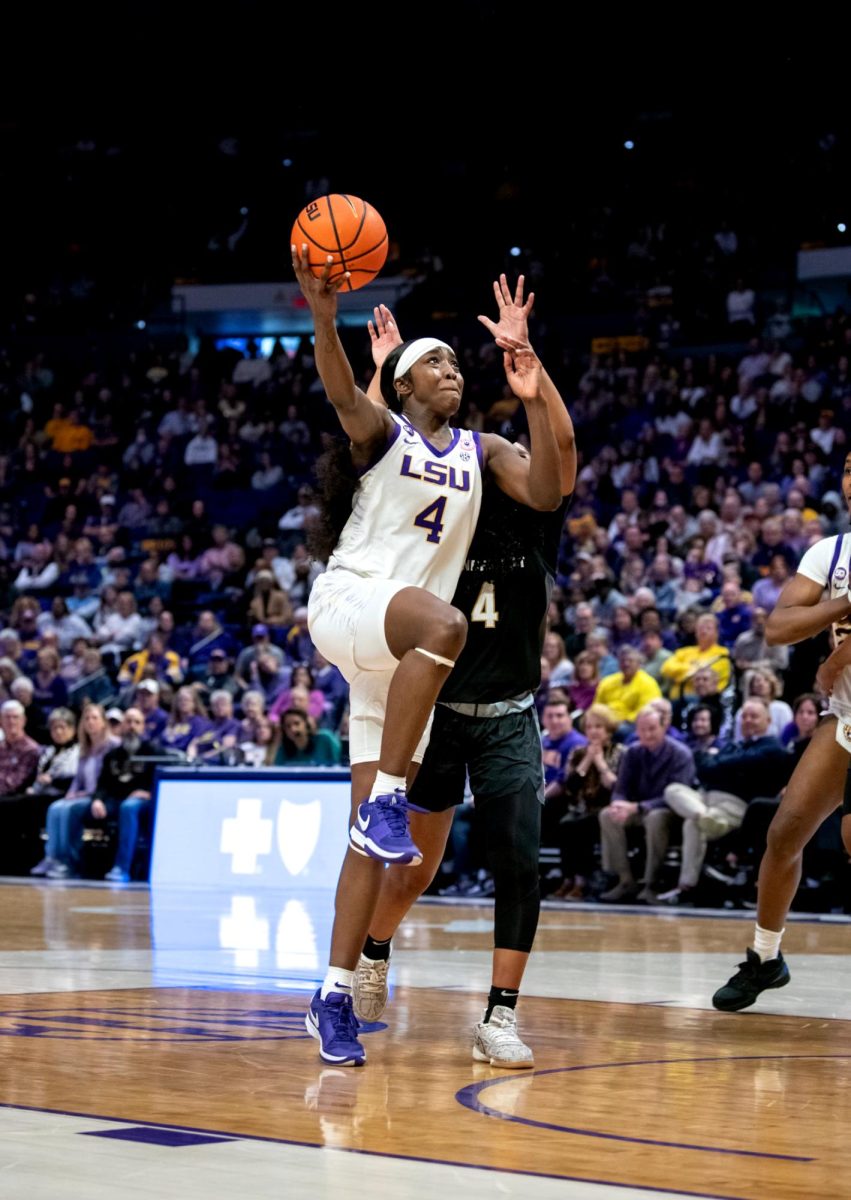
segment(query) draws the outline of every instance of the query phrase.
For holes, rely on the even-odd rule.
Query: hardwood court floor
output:
[[[689,1195],[765,1200],[849,1196],[844,1153],[851,1074],[851,1007],[845,958],[850,930],[846,922],[795,922],[785,938],[794,981],[745,1015],[718,1014],[707,1006],[710,992],[731,973],[748,939],[750,923],[714,918],[561,909],[546,911],[522,1009],[522,1028],[537,1053],[534,1072],[497,1071],[470,1061],[469,1028],[480,1014],[490,941],[488,908],[417,906],[395,955],[396,984],[384,1027],[364,1033],[369,1063],[362,1071],[326,1068],[303,1029],[303,1015],[327,945],[327,899],[182,894],[163,901],[144,890],[45,886],[0,886],[0,1194],[5,1197],[196,1196],[328,1196],[362,1190],[382,1196],[509,1196],[589,1198]]]

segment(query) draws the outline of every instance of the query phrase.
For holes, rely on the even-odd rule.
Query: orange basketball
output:
[[[388,250],[388,241],[385,222],[374,208],[358,197],[342,194],[330,194],[312,201],[299,214],[292,228],[291,241],[300,256],[303,243],[308,245],[310,272],[318,277],[325,265],[328,254],[333,256],[330,279],[335,279],[345,272],[350,272],[350,277],[343,285],[341,290],[356,290],[374,278],[384,265]]]

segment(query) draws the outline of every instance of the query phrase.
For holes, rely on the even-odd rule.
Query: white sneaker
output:
[[[354,974],[352,992],[355,1015],[361,1020],[368,1023],[378,1021],[384,1012],[388,999],[388,982],[389,960],[372,960],[361,954]]]
[[[487,1062],[492,1066],[519,1069],[534,1067],[534,1058],[531,1049],[522,1042],[517,1031],[516,1014],[513,1009],[503,1006],[495,1006],[487,1023],[483,1021],[475,1025],[472,1053],[473,1059],[480,1062]]]

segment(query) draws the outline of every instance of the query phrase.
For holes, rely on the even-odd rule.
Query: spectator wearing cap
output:
[[[145,648],[129,656],[122,664],[118,673],[118,684],[123,685],[130,683],[137,684],[145,678],[153,678],[160,682],[176,686],[181,683],[183,676],[179,657],[174,651],[166,649],[165,643],[161,633],[152,633],[148,638]]]
[[[71,613],[65,599],[59,595],[52,599],[50,610],[39,614],[36,623],[39,634],[43,637],[48,632],[56,634],[58,648],[62,654],[68,653],[76,640],[81,638],[88,639],[92,637],[92,631],[87,621],[77,613]]]
[[[208,729],[210,724],[203,706],[194,687],[184,687],[179,688],[175,696],[171,713],[161,735],[160,741],[164,749],[186,752],[190,744]]]
[[[118,523],[116,517],[116,499],[114,495],[108,492],[100,495],[98,510],[87,517],[84,523],[84,535],[100,543],[107,539],[114,538],[118,528]]]
[[[293,611],[288,595],[279,587],[271,570],[264,568],[255,573],[253,595],[248,608],[248,617],[251,622],[267,625],[272,628],[281,628],[291,625],[293,617]]]
[[[246,688],[250,686],[251,668],[260,654],[271,654],[277,661],[279,668],[283,667],[285,659],[283,651],[270,642],[269,630],[265,623],[256,623],[251,629],[252,645],[243,649],[237,658],[235,670],[236,681],[241,688]]]
[[[201,678],[194,681],[200,690],[205,702],[213,691],[225,691],[235,700],[241,690],[232,671],[232,661],[224,649],[215,648],[211,652]]]
[[[145,678],[137,683],[134,690],[134,704],[142,713],[144,718],[145,736],[153,742],[159,742],[168,721],[168,714],[159,704],[161,691],[159,683],[155,679]]]
[[[116,706],[106,709],[105,716],[109,730],[114,734],[120,736],[120,732],[124,719],[124,711]]]

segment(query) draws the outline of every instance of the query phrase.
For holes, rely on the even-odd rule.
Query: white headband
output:
[[[426,337],[414,340],[402,353],[397,362],[394,372],[394,382],[406,373],[415,362],[429,351],[438,348],[444,348],[454,354],[452,347],[439,339]]]

